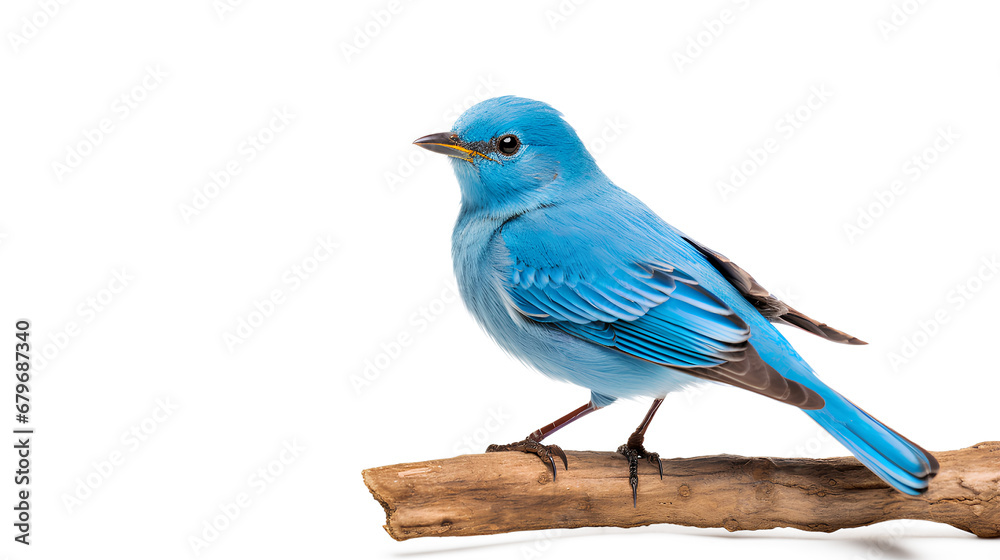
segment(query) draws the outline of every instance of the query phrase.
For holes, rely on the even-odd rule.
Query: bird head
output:
[[[511,96],[504,96],[483,101],[471,107],[457,119],[451,131],[424,136],[413,143],[431,151],[450,156],[461,187],[463,207],[470,210],[480,210],[499,215],[510,215],[553,202],[568,195],[566,185],[583,184],[587,178],[603,175],[574,130],[555,109],[542,102]]]

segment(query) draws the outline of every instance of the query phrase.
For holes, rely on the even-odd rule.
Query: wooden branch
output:
[[[560,464],[555,484],[549,468],[534,455],[514,452],[467,455],[447,459],[378,467],[362,471],[365,483],[387,514],[386,530],[396,541],[427,536],[469,536],[517,531],[596,526],[631,527],[665,523],[702,527],[723,527],[730,531],[792,527],[803,530],[828,532],[897,519],[927,520],[951,525],[981,537],[1000,537],[1000,442],[987,442],[965,449],[935,453],[942,467],[925,496],[911,497],[890,488],[852,457],[821,459],[751,458],[729,455],[663,460],[664,478],[660,480],[655,466],[641,460],[639,466],[638,508],[633,508],[625,458],[613,452],[568,452],[569,471]]]

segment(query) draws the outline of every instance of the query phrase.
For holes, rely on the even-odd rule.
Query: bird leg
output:
[[[486,452],[513,451],[518,451],[536,454],[540,459],[551,467],[554,481],[556,477],[556,465],[552,457],[554,455],[562,459],[564,466],[568,471],[568,462],[564,451],[557,445],[544,445],[540,443],[544,438],[576,420],[600,408],[589,402],[551,423],[529,434],[524,440],[504,445],[492,444],[487,447]]]
[[[655,462],[658,466],[661,481],[663,477],[662,463],[658,453],[649,452],[642,446],[645,433],[653,417],[663,401],[663,397],[653,400],[652,405],[637,428],[629,438],[626,444],[619,447],[617,452],[625,456],[629,463],[629,481],[632,489],[633,499],[633,507],[637,507],[637,497],[638,475],[637,471],[639,458],[645,458],[651,463]]]

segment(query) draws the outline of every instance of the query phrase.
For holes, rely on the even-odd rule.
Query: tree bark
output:
[[[626,461],[619,453],[568,451],[569,471],[558,461],[558,478],[554,481],[549,467],[534,455],[518,452],[500,452],[378,467],[362,471],[365,483],[387,514],[386,530],[396,541],[427,536],[470,536],[518,531],[597,526],[630,527],[667,523],[699,527],[722,527],[730,531],[791,527],[807,531],[829,532],[896,519],[914,519],[945,523],[981,537],[1000,537],[1000,442],[986,442],[965,449],[935,453],[942,467],[925,495],[913,497],[892,489],[852,457],[821,459],[751,458],[728,455],[663,460],[663,480],[659,478],[656,466],[639,460],[638,508],[633,508]]]

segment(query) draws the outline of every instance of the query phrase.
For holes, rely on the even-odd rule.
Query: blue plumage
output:
[[[820,381],[771,322],[791,323],[837,342],[861,343],[856,339],[805,316],[772,297],[742,269],[668,225],[639,200],[617,187],[603,174],[572,128],[548,105],[527,99],[503,97],[480,102],[461,116],[451,132],[420,138],[418,145],[452,156],[463,199],[453,236],[453,257],[460,293],[474,317],[504,350],[545,374],[589,388],[593,394],[588,412],[622,398],[646,396],[658,399],[687,385],[707,380],[734,385],[802,408],[884,481],[909,495],[924,492],[938,465],[929,453],[887,428]],[[538,442],[561,425],[528,438]]]

